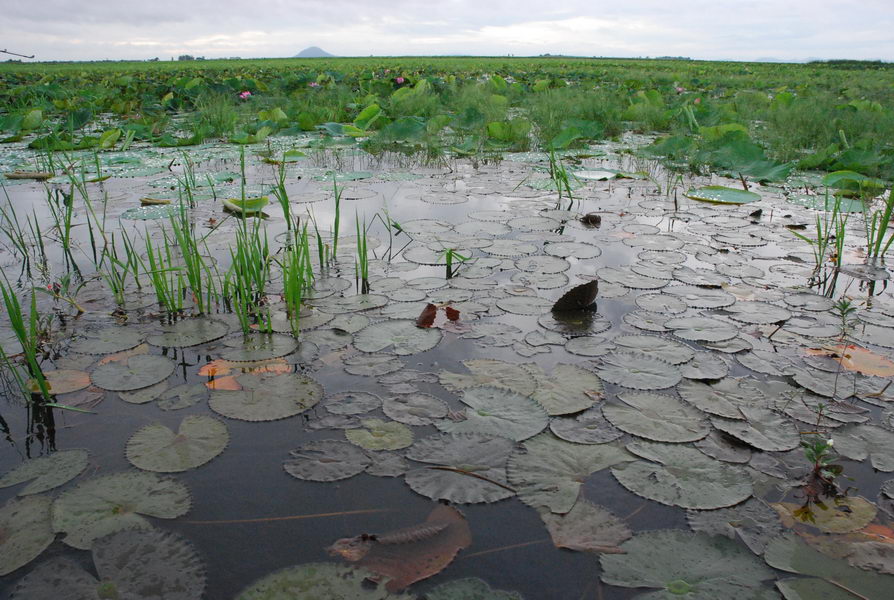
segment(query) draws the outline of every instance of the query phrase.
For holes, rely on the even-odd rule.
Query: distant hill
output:
[[[301,58],[318,58],[333,57],[335,56],[325,51],[320,48],[315,46],[311,46],[303,50],[294,57]]]

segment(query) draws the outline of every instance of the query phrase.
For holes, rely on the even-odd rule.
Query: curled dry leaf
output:
[[[833,345],[820,348],[811,348],[806,351],[807,355],[818,356],[828,356],[840,363],[842,367],[848,370],[859,372],[866,375],[872,375],[882,377],[889,377],[894,376],[894,362],[883,356],[865,348],[853,345]]]
[[[439,573],[452,561],[458,552],[471,544],[471,534],[465,518],[456,508],[440,505],[432,511],[424,523],[382,534],[364,534],[354,537],[340,539],[327,549],[330,555],[341,557],[380,576],[390,578],[385,588],[390,592],[396,592],[415,582]]]

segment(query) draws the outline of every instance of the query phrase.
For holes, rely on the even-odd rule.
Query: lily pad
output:
[[[873,467],[879,471],[888,472],[894,471],[894,431],[871,425],[849,425],[836,430],[834,435],[835,449],[842,455],[853,460],[862,461],[868,457]]]
[[[515,486],[522,501],[535,508],[546,507],[553,513],[564,514],[570,512],[577,501],[582,483],[593,473],[627,461],[635,460],[634,456],[623,448],[612,444],[590,445],[573,444],[559,439],[548,432],[525,442],[522,449],[512,453],[507,466],[510,483]]]
[[[364,376],[381,376],[398,371],[404,367],[402,360],[392,355],[386,354],[373,354],[360,353],[347,357],[342,361],[346,372],[353,375]]]
[[[680,343],[656,336],[640,335],[624,335],[613,338],[612,342],[622,350],[630,350],[642,355],[654,357],[664,362],[674,365],[679,365],[690,360],[695,354],[692,349]]]
[[[547,375],[540,367],[533,363],[529,363],[523,366],[535,378],[537,386],[532,398],[540,404],[547,412],[551,416],[570,414],[579,412],[591,407],[602,396],[603,388],[601,380],[593,373],[575,365],[558,363]]]
[[[295,351],[298,346],[298,341],[291,336],[272,334],[258,334],[242,335],[224,340],[223,344],[231,348],[221,353],[221,357],[225,360],[236,362],[251,362],[271,359],[285,356]]]
[[[688,190],[685,195],[689,198],[705,202],[717,204],[745,204],[761,200],[761,195],[749,191],[721,186],[712,185]]]
[[[139,429],[129,440],[126,447],[126,457],[131,464],[143,470],[167,473],[185,471],[207,463],[222,452],[228,444],[229,434],[226,425],[216,419],[201,415],[192,415],[183,419],[176,433],[162,424],[152,424]]]
[[[81,449],[60,450],[52,454],[31,459],[8,471],[0,480],[0,488],[10,487],[24,482],[31,482],[19,491],[18,495],[23,496],[41,493],[60,486],[80,475],[87,467],[89,458],[88,451]]]
[[[173,479],[142,471],[127,471],[99,477],[89,480],[59,496],[53,505],[52,516],[54,531],[65,534],[63,541],[72,547],[88,550],[96,539],[118,531],[150,528],[151,524],[142,515],[165,519],[177,518],[187,513],[191,504],[189,490],[181,483]]]
[[[151,220],[168,219],[177,215],[179,208],[173,205],[151,205],[147,206],[134,207],[126,210],[120,215],[120,219],[131,220],[136,220],[140,221]]]
[[[682,376],[677,367],[657,359],[640,354],[616,352],[601,359],[602,363],[598,370],[599,377],[605,381],[633,389],[642,390],[655,390],[664,389],[674,386],[681,380]]]
[[[52,543],[55,538],[51,525],[50,514],[52,499],[44,496],[30,496],[23,498],[13,498],[0,508],[0,560],[0,575],[7,575],[30,562]]]
[[[710,420],[715,428],[728,434],[746,443],[755,448],[766,451],[782,451],[791,450],[800,446],[801,438],[798,430],[789,419],[769,409],[753,406],[739,406],[738,409],[744,421],[715,417]]]
[[[290,451],[291,458],[282,464],[286,472],[299,479],[314,481],[329,482],[349,478],[364,471],[372,462],[369,456],[358,447],[347,442],[335,440],[314,440],[306,443],[297,449]]]
[[[166,358],[156,355],[138,355],[130,358],[125,362],[114,361],[101,365],[94,370],[90,376],[95,386],[111,391],[129,391],[144,388],[160,382],[168,378],[174,372],[175,364]]]
[[[382,586],[369,585],[368,579],[375,577],[373,572],[333,563],[309,563],[280,570],[265,576],[246,587],[236,596],[236,600],[284,600],[289,599],[364,600],[412,600],[410,595],[390,593]]]
[[[463,360],[464,365],[472,374],[463,374],[441,371],[439,378],[440,383],[448,390],[455,392],[482,385],[504,388],[529,397],[535,392],[537,384],[533,376],[520,365],[491,359]]]
[[[390,320],[372,324],[357,333],[354,339],[354,347],[363,352],[374,353],[382,351],[387,351],[400,356],[418,354],[432,349],[441,341],[442,335],[440,328],[420,328],[416,326],[415,321],[409,319],[401,320]]]
[[[747,473],[743,468],[712,459],[690,446],[642,441],[636,441],[627,445],[627,449],[643,459],[613,467],[612,472],[616,479],[629,490],[639,495],[663,504],[701,510],[722,508],[737,504],[752,496],[752,485]]]
[[[694,356],[691,360],[680,366],[681,374],[688,379],[711,380],[720,379],[726,376],[729,372],[729,365],[721,356],[711,352],[696,352]]]
[[[209,405],[212,410],[226,417],[248,421],[271,421],[290,417],[301,413],[317,404],[323,398],[323,387],[309,376],[288,373],[286,374],[242,374],[235,379],[242,386],[243,390],[216,390],[211,393]]]
[[[181,384],[165,391],[159,395],[157,405],[162,410],[178,410],[192,406],[198,402],[204,400],[208,395],[208,389],[205,385],[199,384]]]
[[[380,419],[366,419],[361,421],[361,428],[345,430],[345,435],[350,442],[367,450],[397,450],[410,446],[413,441],[413,433],[407,426],[395,421],[384,421]]]
[[[446,435],[442,434],[425,438],[415,443],[405,454],[408,459],[431,465],[411,469],[405,476],[406,483],[416,492],[431,499],[443,499],[458,503],[473,503],[492,502],[513,496],[515,492],[506,482],[506,461],[514,445],[508,438],[469,434]]]
[[[148,598],[148,589],[158,598],[169,600],[192,600],[203,597],[206,581],[205,568],[199,555],[188,541],[176,533],[154,529],[122,531],[96,540],[92,550],[97,577],[69,558],[57,557],[40,565],[18,583],[13,597],[22,600],[55,600],[63,597],[70,598]]]
[[[603,554],[600,558],[603,583],[630,588],[655,588],[659,591],[637,595],[642,599],[656,600],[665,598],[684,597],[690,600],[755,600],[763,598],[768,600],[775,596],[761,582],[773,578],[774,573],[744,547],[726,538],[677,530],[659,530],[639,533],[621,546],[624,554],[611,555]]]
[[[388,397],[384,402],[382,407],[385,414],[393,420],[409,425],[418,426],[431,425],[435,420],[443,418],[448,414],[448,406],[444,401],[431,395],[420,392],[414,392],[407,394],[401,394]]]
[[[229,326],[221,321],[204,317],[182,320],[172,325],[162,328],[162,333],[150,335],[146,340],[152,345],[164,347],[188,347],[198,345],[221,338],[229,332]]]
[[[492,589],[484,580],[476,578],[465,578],[447,582],[436,587],[426,593],[427,600],[523,600],[522,596],[516,592]]]
[[[561,515],[546,511],[541,512],[541,516],[549,532],[556,547],[580,551],[604,553],[620,553],[619,545],[632,537],[632,532],[624,522],[608,510],[581,498],[567,514]]]
[[[709,414],[730,419],[744,419],[739,407],[759,405],[763,403],[765,398],[762,392],[745,378],[726,378],[711,384],[698,381],[687,381],[678,386],[678,391],[682,398],[700,410]]]
[[[532,437],[547,427],[549,418],[542,406],[533,399],[507,389],[488,386],[478,386],[467,389],[463,392],[462,401],[469,407],[460,414],[458,421],[451,418],[438,421],[434,424],[442,431],[449,433],[473,433],[503,436],[518,441]]]
[[[347,415],[357,415],[367,413],[382,407],[382,400],[376,395],[369,392],[361,391],[348,391],[328,396],[323,403],[327,411],[334,414]]]
[[[732,339],[738,336],[739,332],[736,327],[722,321],[706,317],[687,317],[670,319],[663,324],[667,328],[673,330],[674,335],[682,339],[693,341],[720,342]]]
[[[687,511],[687,520],[692,530],[712,535],[721,535],[733,540],[740,538],[754,554],[761,555],[771,540],[785,531],[776,511],[760,499],[751,498],[745,502],[732,507],[706,511]]]
[[[550,420],[550,429],[555,436],[566,441],[582,444],[600,444],[610,442],[622,437],[624,433],[615,427],[604,418],[601,407],[593,407],[574,417],[561,417]]]
[[[710,431],[710,426],[699,411],[671,396],[645,392],[625,392],[618,395],[619,402],[603,405],[603,413],[606,419],[619,429],[636,436],[655,441],[680,443],[694,441],[704,438]]]

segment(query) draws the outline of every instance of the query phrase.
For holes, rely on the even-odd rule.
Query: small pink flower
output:
[[[320,84],[314,81],[315,82],[310,82],[308,83],[308,87],[315,88],[319,87]]]
[[[685,90],[686,89],[680,86],[675,87],[675,91],[679,94],[684,92]]]
[[[697,98],[694,100],[694,104],[699,105],[701,101],[701,98]]]
[[[397,76],[399,77],[395,78],[395,82],[398,84],[402,84],[405,82],[405,78],[401,76]]]
[[[52,284],[48,284],[46,287],[47,290],[52,291],[54,290],[54,285]]]
[[[386,74],[390,73],[390,69],[385,69],[384,72]]]
[[[243,91],[239,94],[239,98],[244,100],[249,98],[252,95],[250,91],[246,90],[244,91]]]

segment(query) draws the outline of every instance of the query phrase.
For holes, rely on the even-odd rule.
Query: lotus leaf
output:
[[[756,193],[744,190],[714,185],[694,189],[690,189],[685,195],[689,198],[705,202],[717,204],[745,204],[761,200],[761,196]]]
[[[605,419],[601,407],[593,407],[574,417],[563,417],[551,419],[550,429],[555,436],[567,441],[582,444],[599,444],[614,441],[624,434]]]
[[[88,451],[81,449],[60,450],[52,454],[31,459],[8,471],[0,480],[0,488],[10,487],[24,482],[31,482],[19,491],[18,495],[23,496],[41,493],[60,486],[75,478],[87,468],[89,458]]]
[[[125,362],[111,362],[101,365],[95,369],[91,375],[92,381],[96,386],[111,391],[129,391],[144,388],[160,382],[166,379],[173,373],[175,366],[173,362],[161,356],[153,355],[138,355],[130,358]]]
[[[686,317],[670,319],[664,323],[666,328],[673,330],[674,335],[683,339],[693,341],[720,342],[735,338],[739,333],[735,326],[718,320],[705,317]]]
[[[884,472],[894,472],[894,432],[874,425],[849,425],[839,429],[834,433],[835,449],[842,455],[853,460],[861,461],[869,457],[871,463],[874,468]]]
[[[605,418],[620,430],[649,440],[675,443],[695,441],[704,438],[710,432],[710,426],[704,419],[702,413],[672,396],[645,392],[625,392],[618,395],[620,402],[605,404],[602,408]]]
[[[408,447],[413,443],[413,433],[407,426],[395,421],[385,421],[378,419],[366,419],[361,421],[361,428],[345,430],[345,435],[350,442],[367,450],[395,450]]]
[[[430,350],[438,344],[443,336],[439,328],[418,328],[413,320],[407,319],[405,320],[390,320],[370,325],[356,334],[353,345],[359,350],[363,352],[373,353],[385,350],[400,356],[416,354]]]
[[[236,596],[236,600],[312,600],[316,599],[337,600],[412,600],[410,595],[390,593],[382,586],[369,585],[368,579],[375,576],[371,573],[364,570],[332,563],[309,563],[279,570],[263,577],[246,587]]]
[[[709,414],[730,419],[744,419],[739,408],[743,406],[760,406],[764,404],[765,398],[762,392],[745,378],[726,378],[711,384],[698,381],[686,381],[678,386],[678,391],[682,398],[700,410]]]
[[[23,498],[13,498],[0,508],[0,560],[0,575],[6,575],[29,563],[53,542],[55,535],[51,526],[50,511],[53,499],[43,496],[30,496]]]
[[[626,523],[608,510],[583,499],[579,499],[570,512],[562,515],[543,510],[541,515],[556,547],[580,551],[604,553],[617,553],[622,551],[617,547],[633,535]]]
[[[382,406],[382,400],[376,395],[369,392],[361,391],[351,391],[335,394],[327,397],[324,402],[324,406],[330,413],[344,415],[357,415],[366,413],[377,409]]]
[[[301,413],[317,404],[323,396],[323,387],[309,376],[288,373],[286,374],[246,374],[236,377],[236,381],[242,386],[243,390],[216,390],[211,393],[209,405],[214,411],[226,417],[248,421],[270,421],[290,417]]]
[[[522,366],[535,378],[537,386],[532,398],[542,405],[550,416],[562,415],[576,413],[591,407],[602,396],[603,388],[601,380],[593,373],[578,366],[567,364],[557,364],[548,375],[538,366],[532,362]]]
[[[789,419],[771,410],[755,406],[739,406],[738,410],[744,420],[725,419],[720,417],[713,417],[711,421],[715,428],[728,434],[746,443],[755,448],[766,451],[782,451],[791,450],[800,446],[801,438],[798,430]]]
[[[729,508],[703,511],[687,511],[687,520],[692,530],[710,535],[721,535],[733,540],[740,538],[755,555],[761,555],[770,541],[785,531],[776,511],[760,499],[750,498],[745,502]]]
[[[229,332],[229,326],[221,321],[205,317],[197,317],[199,318],[181,320],[172,325],[162,328],[162,333],[150,335],[147,340],[151,345],[166,347],[188,347],[198,345],[221,338]]]
[[[203,465],[221,453],[229,442],[229,435],[226,425],[216,419],[201,415],[192,415],[183,419],[177,433],[162,424],[152,424],[139,429],[127,442],[126,453],[128,461],[138,468],[149,471],[168,473],[185,471]]]
[[[602,363],[598,370],[598,375],[602,380],[629,388],[640,390],[655,390],[668,388],[677,384],[683,378],[678,368],[670,364],[641,354],[616,352],[601,359]]]
[[[251,334],[243,336],[238,336],[224,340],[224,344],[230,348],[221,354],[222,359],[236,362],[252,362],[282,357],[292,353],[298,346],[297,340],[290,336],[271,334]]]
[[[463,393],[462,400],[468,407],[461,414],[459,421],[450,418],[438,421],[434,424],[442,431],[449,433],[476,433],[503,436],[519,441],[532,437],[547,427],[549,418],[543,407],[535,400],[507,389],[488,386],[478,386],[466,389]]]
[[[446,371],[441,371],[439,378],[441,385],[452,392],[461,391],[472,387],[484,385],[509,389],[525,396],[530,396],[535,392],[537,383],[531,374],[520,365],[491,359],[463,360],[464,367],[471,371],[471,375],[453,373]]]
[[[612,342],[622,350],[629,350],[645,356],[656,358],[672,365],[679,365],[688,361],[695,355],[694,351],[685,345],[661,337],[644,335],[623,335],[612,339]]]
[[[448,407],[445,402],[431,395],[420,392],[414,392],[407,394],[401,394],[389,397],[383,402],[383,410],[386,415],[394,420],[407,425],[420,426],[430,425],[437,419],[444,418],[448,413]]]
[[[287,473],[299,479],[314,481],[335,481],[351,477],[364,471],[372,462],[369,456],[359,448],[347,442],[335,440],[317,440],[309,442],[290,452],[291,459],[284,462],[283,466]]]

